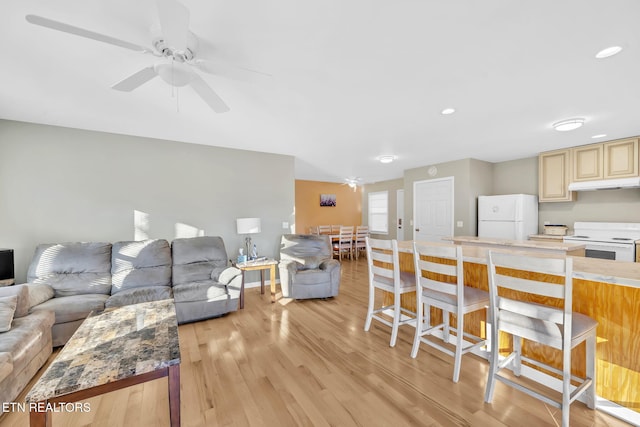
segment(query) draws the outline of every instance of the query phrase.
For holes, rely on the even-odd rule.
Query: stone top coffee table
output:
[[[51,415],[59,405],[82,400],[105,393],[162,377],[168,376],[169,405],[171,426],[180,426],[180,352],[175,308],[173,299],[169,299],[120,307],[90,314],[30,391],[26,397],[30,413],[30,423],[31,427],[51,425]]]

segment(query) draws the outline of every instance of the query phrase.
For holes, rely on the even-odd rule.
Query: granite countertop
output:
[[[587,245],[583,243],[566,243],[562,241],[549,241],[515,240],[495,238],[468,236],[456,236],[446,239],[457,242],[481,245],[481,244],[492,245],[496,245],[519,248],[528,248],[554,250],[565,251],[569,250],[584,249]]]
[[[573,258],[574,266],[574,278],[613,284],[640,288],[640,263],[608,260],[578,256]],[[487,254],[489,250],[502,251],[512,253],[531,254],[531,252],[527,252],[525,246],[506,246],[499,248],[493,248],[474,245],[462,245],[464,262],[467,262],[486,265],[487,261]],[[409,253],[413,252],[413,241],[402,241],[398,243],[399,252]],[[535,256],[559,256],[548,253],[536,252]],[[427,244],[450,245],[450,243],[426,242]],[[553,242],[539,242],[548,245]]]
[[[26,396],[27,402],[38,402],[104,384],[169,367],[180,363],[180,352],[175,308],[173,299],[163,300],[125,306],[92,314],[82,324],[48,368]]]

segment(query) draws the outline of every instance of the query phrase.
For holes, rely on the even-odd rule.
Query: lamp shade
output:
[[[253,234],[261,232],[261,218],[236,218],[237,232],[239,234]]]

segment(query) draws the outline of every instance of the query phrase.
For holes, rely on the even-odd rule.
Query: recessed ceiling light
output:
[[[390,163],[397,159],[397,156],[393,155],[381,155],[376,158],[379,162],[384,163]]]
[[[580,127],[584,124],[585,119],[581,118],[571,118],[573,119],[562,120],[564,121],[557,122],[552,125],[555,130],[560,131],[569,131],[574,130]]]
[[[604,134],[596,134],[598,135],[593,135],[591,138],[595,139],[598,138],[606,137],[608,135]]]
[[[441,114],[445,115],[449,115],[454,113],[456,110],[453,108],[446,108],[441,111]]]
[[[606,48],[598,52],[595,56],[598,59],[602,59],[610,57],[615,55],[622,51],[622,47],[618,46],[612,46],[607,48]]]

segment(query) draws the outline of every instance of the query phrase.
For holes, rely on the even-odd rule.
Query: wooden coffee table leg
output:
[[[169,399],[170,421],[170,425],[173,427],[180,427],[180,365],[173,365],[168,368],[168,383]]]
[[[260,269],[261,283],[261,294],[264,294],[265,286],[264,269]]]
[[[35,408],[30,410],[30,427],[52,427],[52,419],[50,411],[46,411],[40,412],[35,410]],[[46,408],[46,402],[37,402],[36,404],[41,404]]]
[[[242,309],[244,308],[244,296],[245,278],[245,274],[244,270],[241,270],[241,274],[242,278],[241,285],[239,303],[239,308]]]
[[[275,304],[276,296],[276,271],[275,264],[270,265],[270,278],[271,298],[271,302]]]

